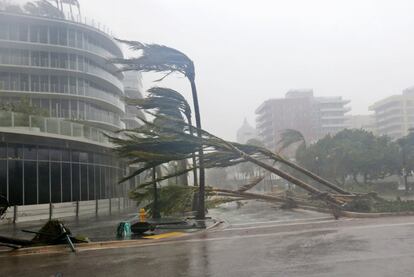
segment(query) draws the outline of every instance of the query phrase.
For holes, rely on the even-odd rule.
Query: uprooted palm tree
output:
[[[163,72],[167,74],[159,80],[163,79],[172,73],[177,72],[182,74],[187,78],[190,83],[192,94],[195,118],[197,129],[197,134],[200,138],[202,137],[201,128],[201,121],[198,97],[195,81],[195,69],[193,61],[185,54],[175,49],[161,45],[155,44],[146,44],[136,41],[118,40],[121,42],[129,45],[132,50],[141,51],[141,57],[125,59],[123,58],[117,58],[112,60],[114,63],[122,66],[121,70],[125,71],[129,71],[133,70],[147,72]],[[199,187],[198,212],[197,216],[200,220],[205,218],[205,171],[203,153],[203,147],[199,147],[198,151],[199,165]]]
[[[164,117],[163,119],[175,124],[181,124],[183,128],[171,128],[169,124],[158,125],[147,121],[143,118],[144,125],[134,131],[136,132],[126,134],[126,138],[112,138],[112,141],[117,145],[116,150],[121,156],[128,159],[133,163],[139,163],[139,168],[129,176],[125,177],[125,181],[153,167],[172,161],[189,159],[196,149],[203,147],[205,153],[204,158],[204,167],[209,168],[224,167],[233,166],[248,161],[270,172],[275,174],[305,190],[315,197],[323,200],[331,205],[341,205],[345,201],[337,198],[329,192],[324,192],[285,172],[269,164],[268,161],[285,162],[284,159],[265,148],[258,146],[234,143],[223,140],[203,130],[198,130],[203,135],[200,137],[189,134],[187,123],[173,120]],[[188,168],[181,172],[171,175],[166,175],[156,181],[162,181],[190,171],[192,169]],[[154,182],[151,181],[146,183],[141,184],[139,188],[145,187],[150,185]],[[161,115],[153,115],[158,117]],[[296,168],[300,168],[296,164]]]

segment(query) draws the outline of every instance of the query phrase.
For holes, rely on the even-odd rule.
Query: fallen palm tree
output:
[[[157,120],[150,122],[144,119],[140,119],[145,123],[140,128],[125,131],[123,138],[115,137],[110,138],[118,146],[116,149],[120,156],[128,159],[131,164],[137,165],[137,170],[120,181],[125,181],[138,175],[152,168],[172,161],[187,160],[191,160],[197,151],[201,146],[204,151],[204,166],[207,168],[212,168],[233,166],[245,162],[250,162],[292,183],[305,190],[315,198],[335,206],[341,206],[347,202],[342,198],[338,198],[332,193],[320,190],[298,178],[286,172],[271,164],[275,162],[281,162],[312,177],[317,180],[330,189],[338,192],[342,195],[352,195],[318,176],[297,165],[290,162],[277,155],[265,148],[257,146],[230,142],[217,137],[203,130],[198,130],[202,132],[202,137],[194,136],[189,128],[188,124],[182,121],[169,118],[159,114],[150,114],[164,124],[156,124]],[[194,165],[193,167],[185,169],[170,175],[163,176],[140,185],[139,188],[144,188],[158,182],[178,176],[194,170]],[[198,167],[198,162],[195,166]],[[198,156],[195,157],[199,160]]]
[[[265,177],[263,176],[259,177],[258,177],[254,179],[249,183],[239,188],[237,191],[242,192],[249,190],[252,188],[257,185],[264,180]]]

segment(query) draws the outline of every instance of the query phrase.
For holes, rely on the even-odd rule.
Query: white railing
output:
[[[103,132],[99,129],[74,122],[69,121],[59,118],[50,118],[7,111],[0,111],[0,128],[9,128],[21,130],[25,130],[30,132],[54,134],[77,138],[80,138],[101,143],[109,143],[107,137],[104,136]]]

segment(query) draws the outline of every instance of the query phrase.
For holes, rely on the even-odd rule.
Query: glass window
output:
[[[85,95],[85,91],[84,80],[82,79],[78,79],[78,94],[81,95]]]
[[[23,153],[25,161],[26,160],[37,160],[37,147],[34,145],[24,145],[24,149]]]
[[[71,167],[70,163],[62,163],[62,200],[63,202],[67,202],[72,201],[71,190]]]
[[[77,94],[77,89],[76,78],[72,77],[71,76],[69,80],[70,82],[70,93],[73,94]]]
[[[24,204],[27,205],[37,204],[37,162],[33,161],[24,161]]]
[[[13,90],[20,90],[19,74],[13,73],[11,73],[10,76],[10,89]]]
[[[4,143],[0,143],[0,159],[6,159],[7,157],[7,145]]]
[[[72,163],[72,201],[76,201],[80,200],[80,167],[78,163]]]
[[[73,30],[69,30],[68,33],[69,42],[68,45],[72,47],[76,47],[76,32]]]
[[[50,155],[50,160],[53,161],[61,161],[62,152],[61,149],[55,149],[51,148],[49,151]]]
[[[88,168],[88,192],[89,200],[93,200],[96,199],[96,198],[95,192],[96,194],[95,186],[96,188],[95,177],[96,175],[94,169],[95,171],[95,167],[93,165],[89,165]],[[90,156],[92,156],[91,154]]]
[[[59,34],[58,27],[49,27],[49,35],[50,43],[52,44],[56,44],[54,45],[58,44],[59,39],[58,41]]]
[[[22,159],[23,157],[23,145],[17,144],[8,144],[7,150],[8,152],[8,158],[11,159]]]
[[[106,174],[106,168],[102,166],[100,166],[100,182],[101,180],[100,187],[100,192],[101,198],[105,198],[109,197],[106,192],[107,181]]]
[[[62,161],[68,161],[69,163],[70,159],[70,151],[68,150],[64,149],[60,152],[62,152]]]
[[[58,68],[59,66],[59,54],[55,53],[51,53],[51,61],[50,66],[54,68]]]
[[[67,30],[62,28],[60,29],[59,30],[59,44],[62,45],[67,45]]]
[[[39,42],[39,26],[33,25],[30,28],[30,41],[33,42]]]
[[[64,118],[68,118],[69,116],[69,101],[67,100],[61,100],[61,112],[60,116]]]
[[[59,80],[59,85],[60,87],[59,92],[62,93],[68,93],[69,91],[68,87],[69,89],[68,81],[69,83],[68,77],[60,77]]]
[[[79,158],[80,154],[78,151],[72,151],[72,155],[71,160],[73,162],[79,162]]]
[[[55,99],[51,100],[51,111],[52,117],[59,117],[60,113],[60,100],[56,100]]]
[[[39,81],[40,77],[37,75],[31,75],[31,91],[36,91],[34,92],[40,91],[40,79]]]
[[[61,175],[61,164],[57,162],[52,162],[51,165],[51,194],[52,202],[54,203],[58,203],[62,201],[61,196],[61,180],[62,182]]]
[[[68,55],[66,54],[60,54],[59,57],[59,68],[64,68],[64,69],[68,68]]]
[[[45,75],[41,75],[43,76],[40,76],[40,91],[45,92],[49,92],[49,77]]]
[[[79,110],[78,115],[79,119],[85,119],[85,103],[81,101],[79,101]]]
[[[38,168],[39,192],[39,204],[49,203],[50,199],[49,196],[50,176],[49,167],[49,163],[47,162],[39,162],[38,164]]]
[[[95,172],[95,187],[96,197],[97,199],[101,199],[101,176],[100,167],[98,166],[94,166]]]
[[[80,184],[81,192],[81,200],[86,201],[84,200],[89,200],[88,197],[88,169],[87,165],[83,164],[80,165],[81,175],[81,186]]]
[[[21,56],[21,64],[24,65],[30,65],[29,51],[27,50],[22,50],[20,54]]]
[[[14,160],[10,160],[8,161],[9,167],[9,202],[13,205],[22,205],[23,203],[23,177],[22,179],[23,173],[23,162],[21,161]]]
[[[0,73],[0,89],[9,90],[10,88],[9,73],[1,72]]]
[[[78,56],[78,69],[79,71],[83,71],[85,70],[84,61],[84,57]]]
[[[59,77],[55,76],[50,76],[50,92],[54,92],[56,93],[60,92],[59,89]]]
[[[0,195],[7,197],[7,161],[5,160],[0,160]]]
[[[78,118],[78,109],[77,104],[79,103],[75,100],[71,100],[70,102],[71,108],[70,106],[71,114],[71,118]]]
[[[77,56],[73,54],[70,54],[69,57],[69,68],[72,70],[77,70],[77,64],[76,66],[77,60]]]
[[[19,40],[22,41],[28,41],[28,25],[26,24],[21,23],[20,25],[19,23]]]
[[[79,156],[81,164],[82,163],[87,163],[88,161],[88,153],[86,152],[80,152]]]
[[[46,26],[39,26],[39,42],[42,43],[48,43],[48,27]]]
[[[19,26],[15,24],[11,24],[10,26],[9,24],[9,39],[12,40],[18,40],[19,38]]]
[[[0,39],[8,39],[8,28],[9,26],[3,22],[1,22],[0,25]]]
[[[29,76],[26,74],[20,74],[20,89],[23,91],[29,91]]]
[[[49,161],[49,148],[45,147],[43,147],[39,146],[38,149],[38,160],[41,161]]]
[[[83,33],[79,31],[77,33],[77,47],[79,48],[83,48]]]
[[[39,53],[40,59],[40,66],[45,67],[49,67],[49,54],[47,52],[43,52],[43,51]]]

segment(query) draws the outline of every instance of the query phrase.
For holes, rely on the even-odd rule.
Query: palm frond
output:
[[[306,144],[305,139],[302,133],[299,131],[292,129],[285,129],[280,133],[281,138],[277,143],[279,146],[280,144],[279,151],[281,151],[287,148],[293,144],[297,143],[301,143]]]
[[[116,40],[129,46],[131,50],[142,52],[140,57],[127,59],[117,58],[110,60],[114,63],[122,66],[121,70],[125,71],[134,70],[147,72],[151,71],[160,72],[179,72],[188,77],[194,74],[194,65],[190,58],[180,51],[163,45],[155,44],[148,44],[137,41],[124,40],[120,39],[116,39]]]

